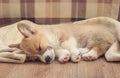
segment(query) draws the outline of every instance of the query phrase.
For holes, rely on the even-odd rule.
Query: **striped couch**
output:
[[[0,0],[0,25],[3,25],[13,23],[22,20],[26,19],[30,20],[39,24],[53,24],[57,23],[68,22],[80,20],[83,20],[87,18],[95,17],[100,16],[104,16],[111,17],[120,21],[120,0]]]

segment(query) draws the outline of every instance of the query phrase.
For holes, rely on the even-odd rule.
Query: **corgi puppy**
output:
[[[10,25],[0,28],[0,62],[5,62],[20,63],[24,63],[27,59],[28,57],[33,59],[31,60],[33,60],[39,57],[40,60],[45,63],[49,63],[53,61],[55,57],[55,54],[53,48],[49,46],[46,46],[47,40],[46,35],[42,34],[42,32],[43,31],[39,31],[36,27],[32,26],[34,27],[29,26],[32,22],[25,20],[22,21],[18,22],[14,24]],[[41,32],[41,33],[38,33],[38,31]],[[25,26],[27,24],[29,25],[27,26]],[[21,42],[22,40],[22,44]],[[21,24],[22,23],[24,24]]]
[[[73,62],[79,62],[82,56],[83,60],[85,60],[89,61],[90,60],[94,60],[98,58],[103,55],[105,55],[106,60],[109,61],[120,61],[119,41],[120,39],[120,23],[117,21],[111,18],[105,17],[95,17],[97,18],[93,18],[85,20],[72,23],[61,24],[51,25],[40,25],[33,23],[29,21],[24,20],[8,26],[0,28],[0,53],[0,61],[3,62],[9,62],[22,63],[25,61],[26,57],[26,55],[38,57],[42,62],[47,63],[51,63],[55,58],[55,57],[62,63],[64,63],[70,60]],[[12,44],[15,44],[16,47],[16,45],[21,49],[18,49],[9,47],[7,46]],[[21,52],[24,53],[26,54],[22,54],[21,54]]]
[[[70,60],[73,62],[79,62],[82,56],[83,59],[88,61],[90,60],[94,60],[101,56],[105,54],[106,59],[109,61],[119,61],[120,59],[119,48],[120,30],[120,23],[117,21],[113,19],[105,17],[99,17],[90,19],[80,22],[70,23],[66,24],[48,25],[38,25],[33,23],[29,24],[23,23],[18,23],[17,28],[18,26],[18,29],[24,37],[21,42],[20,45],[21,49],[25,52],[27,53],[31,53],[38,54],[38,57],[44,62],[49,63],[51,59],[52,59],[54,55],[53,53],[55,52],[55,55],[61,63],[68,62],[66,61]],[[49,54],[45,51],[49,51],[47,50],[52,49],[52,53],[51,51],[48,52],[52,54],[51,55],[47,55],[46,58],[41,57],[41,55],[45,54]],[[49,57],[49,62],[48,60]]]

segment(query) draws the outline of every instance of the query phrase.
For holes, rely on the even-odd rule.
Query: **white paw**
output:
[[[61,63],[65,63],[65,62],[69,61],[70,57],[70,54],[68,50],[64,50],[60,53],[62,54],[58,57],[58,59]]]
[[[75,63],[80,61],[81,59],[81,58],[79,50],[73,50],[71,54],[71,61],[75,62]]]
[[[98,58],[97,52],[96,52],[92,50],[92,51],[89,52],[82,55],[83,60],[89,61],[94,60]]]

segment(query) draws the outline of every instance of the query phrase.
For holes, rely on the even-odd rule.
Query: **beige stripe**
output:
[[[2,10],[3,8],[3,17],[8,18],[6,17],[10,17],[9,13],[10,15],[9,10],[10,10],[9,7],[9,3],[3,3],[2,7],[3,5]]]
[[[52,16],[52,2],[46,2],[46,6],[45,9],[46,7],[45,12],[46,10],[45,15],[46,17],[51,18]]]
[[[112,4],[104,4],[104,16],[111,17],[111,14]]]
[[[97,14],[97,16],[103,16],[104,10],[104,3],[98,3]]]
[[[71,13],[72,11],[71,6],[72,8],[71,3],[72,2],[63,2],[65,3],[60,3],[60,18],[71,18]]]
[[[56,18],[60,17],[60,2],[53,2],[52,5],[52,10],[51,8],[52,12],[52,16],[51,14],[52,18]]]
[[[118,3],[120,6],[120,0],[113,0],[114,3]]]
[[[3,18],[3,10],[2,9],[3,5],[1,4],[3,4],[0,0],[0,18]]]
[[[46,13],[45,15],[46,11],[46,3],[44,2],[35,2],[35,17],[38,18],[45,18],[46,17]]]
[[[119,14],[119,10],[120,2],[119,4],[120,0],[118,0],[118,2],[115,1],[117,0],[113,0],[112,5],[111,12],[111,16],[112,18],[117,19]]]
[[[52,16],[51,14],[52,18],[59,18],[60,18],[60,2],[58,0],[57,2],[53,2],[52,5],[52,10],[51,8],[52,12]],[[51,25],[53,22],[57,23],[61,20],[57,19],[53,19],[55,20],[52,19],[51,21]]]
[[[48,19],[51,18],[52,18],[52,4],[51,0],[47,0],[45,10],[46,11],[45,14],[46,17],[44,18],[48,18],[44,21],[46,22],[50,24],[51,24],[52,19]]]
[[[10,0],[10,17],[12,18],[21,17],[20,10],[20,1],[18,0]]]
[[[88,0],[86,6],[86,18],[96,17],[97,15],[97,9],[98,5],[97,4],[97,0],[94,0],[94,1],[94,3],[91,3],[91,1],[93,1],[93,0],[90,1],[91,0]]]
[[[70,22],[71,20],[71,16],[72,10],[71,6],[72,8],[71,2],[65,2],[63,3],[64,2],[60,3],[60,18],[69,18],[67,19],[60,19],[61,24],[62,23],[65,22]],[[66,7],[66,5],[67,5],[67,6]]]

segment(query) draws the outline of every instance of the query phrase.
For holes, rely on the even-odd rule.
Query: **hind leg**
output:
[[[115,42],[108,50],[105,55],[106,60],[109,61],[120,61],[120,52],[119,43],[117,42]]]
[[[97,47],[93,47],[89,52],[82,54],[82,56],[83,60],[84,60],[88,61],[97,59],[98,57],[104,54],[104,52],[103,52]]]

